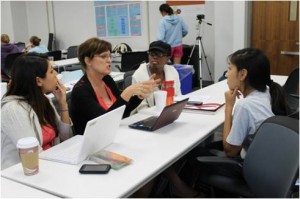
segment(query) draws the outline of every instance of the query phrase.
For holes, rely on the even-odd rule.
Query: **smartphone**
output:
[[[108,173],[111,168],[111,165],[109,164],[83,164],[80,169],[79,172],[82,174],[104,174]]]
[[[192,105],[201,105],[204,103],[201,101],[188,101],[187,104]]]

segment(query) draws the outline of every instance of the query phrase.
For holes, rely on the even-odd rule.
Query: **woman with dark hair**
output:
[[[271,80],[269,59],[261,50],[253,48],[246,48],[237,51],[228,56],[228,63],[227,82],[229,90],[225,92],[225,117],[222,142],[214,142],[205,147],[200,146],[191,151],[187,156],[189,163],[193,166],[195,171],[201,175],[202,172],[205,176],[212,174],[216,174],[238,178],[243,178],[242,167],[231,167],[214,164],[200,164],[195,157],[204,156],[214,156],[215,154],[211,152],[211,149],[223,150],[226,156],[243,160],[246,154],[244,142],[248,135],[254,134],[262,122],[266,119],[275,115],[287,115],[289,110],[287,105],[283,88],[278,84]],[[172,172],[170,176],[174,177],[179,182],[183,183],[176,173]],[[175,186],[175,193],[178,193],[185,186]]]
[[[262,122],[269,117],[276,115],[287,115],[289,111],[283,88],[278,84],[271,80],[270,71],[270,63],[268,58],[261,50],[253,48],[247,48],[237,51],[228,57],[229,65],[227,75],[227,83],[230,91],[225,92],[225,119],[223,133],[223,147],[227,156],[235,156],[240,154],[243,159],[245,155],[245,152],[242,146],[243,142],[248,135],[253,134]],[[240,96],[244,97],[236,102],[236,98],[240,98]]]
[[[167,43],[172,46],[171,58],[173,58],[174,65],[175,64],[180,64],[183,53],[182,38],[186,36],[188,33],[188,28],[182,17],[178,15],[174,15],[173,10],[168,4],[162,4],[159,9],[161,14],[163,17],[160,22],[159,26],[159,30],[158,34],[157,39]]]
[[[104,40],[100,40],[99,38],[90,38],[81,44],[78,49],[78,58],[85,72],[84,76],[77,82],[72,91],[71,101],[72,107],[72,117],[74,124],[76,134],[83,134],[86,125],[88,121],[126,104],[126,108],[123,117],[129,116],[131,111],[137,107],[149,94],[153,92],[155,87],[157,87],[160,80],[154,80],[155,74],[150,77],[149,80],[140,82],[130,86],[121,92],[118,88],[113,78],[109,75],[111,71],[111,51],[112,47],[110,43]]]
[[[1,157],[2,169],[6,168],[21,161],[20,160],[16,146],[18,139],[26,137],[35,137],[39,140],[40,149],[46,150],[56,144],[61,140],[65,140],[72,136],[71,124],[66,99],[66,89],[57,78],[57,74],[47,59],[41,57],[33,52],[19,56],[16,60],[12,72],[12,78],[10,86],[7,92],[1,102],[1,113],[2,117],[1,122]],[[45,94],[51,92],[53,93],[58,102],[60,110],[59,109],[60,116],[56,111],[52,103]]]
[[[44,45],[40,44],[41,40],[40,38],[36,36],[32,36],[31,38],[30,36],[30,43],[26,45],[25,49],[22,51],[26,52],[30,52],[43,53],[47,53],[48,51],[47,47]]]

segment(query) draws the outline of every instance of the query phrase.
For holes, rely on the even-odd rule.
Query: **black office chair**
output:
[[[133,70],[135,70],[139,67],[141,63],[146,62],[148,62],[148,55],[147,51],[140,51],[136,52],[126,52],[122,54],[121,61],[121,72],[125,72]]]
[[[54,34],[53,33],[49,33],[48,42],[48,46],[47,47],[49,51],[52,51],[53,49],[54,38]]]
[[[69,48],[68,46],[67,53],[67,59],[74,58],[78,57],[77,56],[77,50],[78,46],[70,46]]]
[[[294,118],[299,119],[299,68],[296,68],[290,73],[283,87],[284,90],[286,94],[287,103],[288,103],[290,109],[289,116]]]
[[[239,196],[248,197],[266,197],[273,198],[280,197],[282,198],[291,197],[296,180],[298,176],[299,166],[299,120],[284,116],[275,116],[265,120],[257,131],[253,140],[247,151],[247,153],[243,162],[231,158],[214,156],[206,157],[198,157],[197,159],[200,163],[212,165],[234,167],[242,167],[243,175],[244,179],[238,179],[216,174],[211,174],[201,173],[200,181],[213,187]]]
[[[299,98],[299,68],[294,69],[289,75],[288,78],[285,83],[283,87],[286,92],[287,93],[294,96]]]
[[[132,75],[134,74],[135,70],[130,70],[132,71],[128,71],[124,73],[124,76],[123,89],[124,90],[129,86],[132,84]]]
[[[50,51],[46,53],[48,56],[49,57],[53,57],[53,61],[61,60],[62,58],[62,54],[61,50],[57,50],[55,51]]]
[[[74,58],[78,57],[77,56],[77,52],[78,46],[70,46],[67,50],[67,59]],[[80,70],[82,69],[81,64],[72,64],[74,65],[69,65],[65,67],[66,72],[67,71],[71,71]]]
[[[10,79],[11,75],[11,70],[14,62],[17,58],[18,57],[24,53],[22,52],[17,52],[19,53],[14,53],[7,55],[6,59],[5,60],[5,67],[3,68],[1,68],[1,76]]]

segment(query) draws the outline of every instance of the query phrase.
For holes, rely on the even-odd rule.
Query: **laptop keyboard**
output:
[[[81,149],[83,138],[82,136],[76,136],[69,140],[65,141],[69,143],[62,143],[41,153],[41,158],[58,161],[60,162],[75,163],[76,165],[76,162],[79,158],[79,154]]]
[[[155,123],[157,119],[157,117],[156,116],[152,116],[150,117],[145,119],[141,121],[135,123],[135,124],[133,125],[138,126],[144,129],[151,129]]]

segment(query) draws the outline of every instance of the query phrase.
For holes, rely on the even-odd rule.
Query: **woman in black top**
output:
[[[75,130],[75,134],[83,134],[87,122],[103,114],[123,105],[127,105],[123,117],[129,116],[131,111],[139,105],[144,98],[154,91],[154,89],[158,84],[160,80],[154,80],[154,75],[147,81],[141,82],[136,85],[128,86],[122,93],[118,88],[115,82],[109,74],[111,71],[111,50],[112,46],[109,42],[95,38],[91,38],[80,45],[78,49],[78,58],[85,71],[84,76],[77,82],[72,91],[71,100],[71,115]]]

